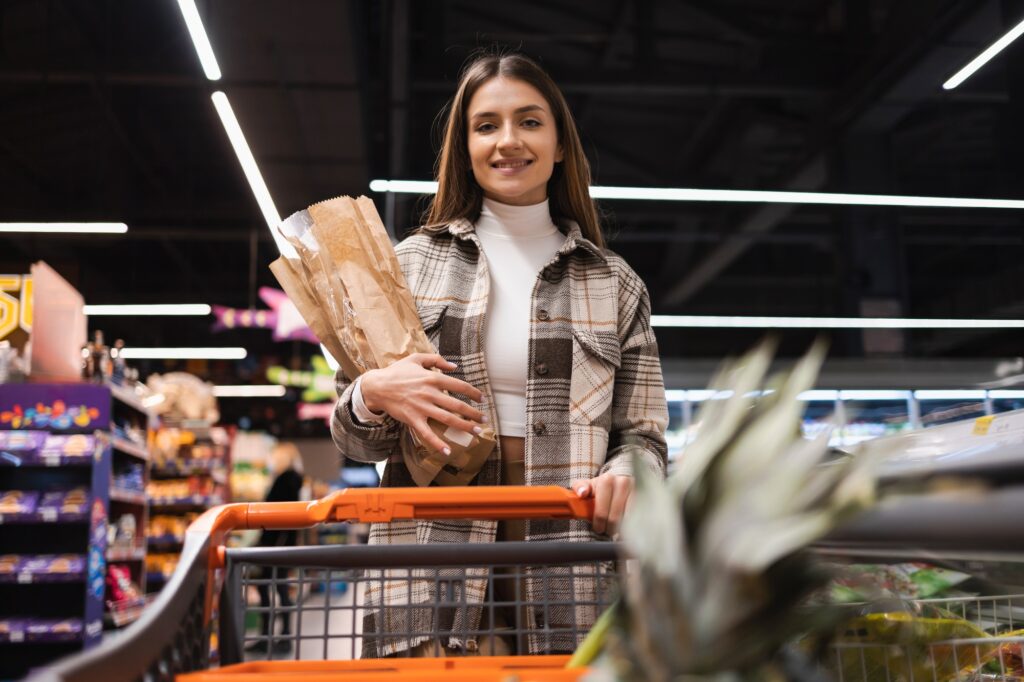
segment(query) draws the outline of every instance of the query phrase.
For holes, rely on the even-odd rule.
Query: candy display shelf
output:
[[[128,387],[72,384],[0,384],[0,587],[0,679],[14,679],[47,662],[98,643],[106,620],[111,627],[118,620],[105,613],[108,603],[115,601],[108,587],[108,575],[113,569],[130,576],[141,597],[145,587],[145,530],[148,524],[148,508],[144,492],[148,479],[149,453],[146,445],[152,418],[138,397]]]

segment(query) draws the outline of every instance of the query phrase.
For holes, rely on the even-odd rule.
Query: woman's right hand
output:
[[[365,406],[373,412],[385,411],[394,418],[412,428],[423,444],[450,455],[449,447],[429,428],[427,418],[470,433],[479,433],[487,418],[481,411],[450,395],[446,395],[444,391],[463,395],[477,402],[482,400],[484,394],[470,384],[430,369],[435,367],[444,371],[451,371],[458,367],[438,354],[414,353],[384,368],[371,370],[361,375],[360,388]]]

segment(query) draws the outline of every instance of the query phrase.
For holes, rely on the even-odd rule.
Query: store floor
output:
[[[355,590],[350,589],[344,593],[314,594],[307,597],[293,620],[291,640],[298,643],[298,660],[348,660],[358,658],[361,647],[362,611],[355,609]],[[269,655],[273,660],[296,660],[296,652],[294,648],[290,651]],[[245,661],[267,660],[269,654],[246,652]],[[248,636],[258,636],[257,632],[251,631]]]

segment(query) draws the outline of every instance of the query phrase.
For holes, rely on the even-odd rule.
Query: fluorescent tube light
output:
[[[144,348],[128,347],[121,350],[121,357],[131,360],[140,359],[229,359],[240,360],[247,357],[247,349],[239,347],[164,347]]]
[[[839,391],[835,390],[810,390],[802,392],[799,396],[799,400],[810,402],[833,402],[837,400],[839,396]]]
[[[981,401],[985,400],[986,394],[985,390],[918,390],[914,392],[914,397],[919,400],[974,400]]]
[[[757,328],[844,329],[965,329],[996,328],[1024,328],[1024,320],[1016,319],[940,319],[918,318],[870,318],[726,316],[651,315],[651,324],[655,327],[714,328]]]
[[[266,222],[281,253],[290,257],[296,257],[295,249],[278,233],[277,227],[281,221],[280,216],[258,167],[227,97],[222,91],[212,93],[211,98]]]
[[[841,390],[838,397],[842,400],[865,401],[908,400],[911,396],[911,391],[907,390]]]
[[[214,395],[219,398],[270,397],[283,397],[286,393],[286,388],[281,385],[219,385],[214,387]]]
[[[942,85],[945,90],[951,90],[960,85],[1024,33],[1024,21],[1022,21],[971,61]]]
[[[895,195],[748,190],[591,186],[590,195],[596,199],[648,200],[663,201],[804,204],[863,206],[958,208],[1024,209],[1024,200]],[[431,181],[387,180],[377,179],[370,183],[370,191],[381,192],[427,194],[437,193],[437,183]]]
[[[682,402],[686,400],[686,390],[666,390],[665,392],[666,402]]]
[[[178,0],[178,4],[205,74],[209,80],[215,81],[220,79],[222,75],[211,45],[194,0]]]
[[[1024,390],[991,390],[987,392],[990,399],[1024,399]]]
[[[16,222],[14,223],[0,223],[0,233],[58,233],[81,234],[125,234],[128,230],[126,223],[116,223],[58,222],[40,223]]]
[[[84,305],[84,311],[87,316],[205,316],[211,314],[211,306],[204,304],[126,304],[122,305]]]

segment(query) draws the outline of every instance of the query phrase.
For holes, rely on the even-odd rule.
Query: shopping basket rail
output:
[[[522,487],[461,487],[345,489],[311,502],[237,503],[224,505],[208,510],[189,526],[177,568],[157,599],[120,636],[42,670],[32,678],[33,682],[118,682],[136,680],[156,681],[172,680],[177,673],[205,669],[211,664],[210,643],[226,557],[226,539],[230,531],[252,529],[301,529],[328,522],[351,521],[374,523],[408,519],[591,519],[594,501],[580,498],[572,491],[554,486]]]

